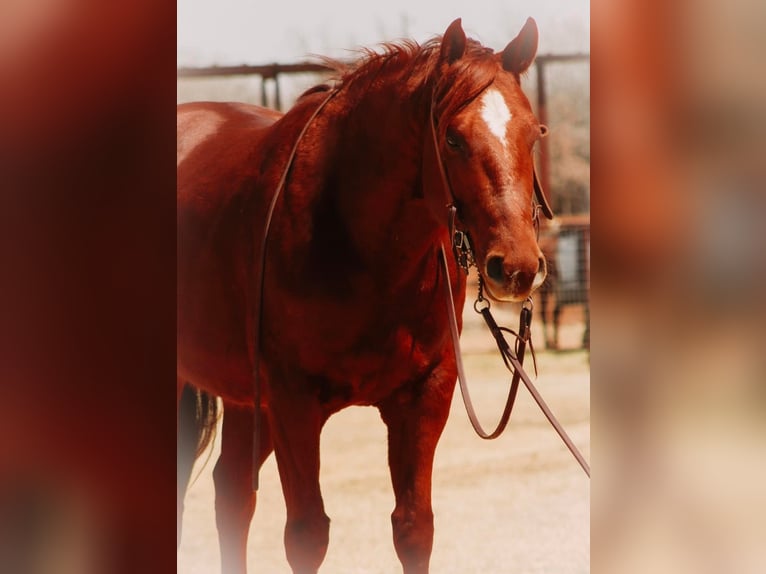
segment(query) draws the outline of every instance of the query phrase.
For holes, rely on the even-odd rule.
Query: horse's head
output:
[[[445,201],[457,206],[457,226],[468,233],[473,247],[477,266],[484,279],[488,293],[497,300],[522,301],[545,280],[546,272],[545,260],[537,242],[535,225],[536,209],[533,200],[536,183],[533,159],[533,146],[548,130],[537,121],[520,86],[520,76],[531,64],[536,53],[538,36],[535,22],[530,17],[515,39],[501,52],[495,53],[466,38],[458,19],[450,25],[443,37],[435,73],[432,107],[433,128],[427,129],[425,162],[442,163],[444,176],[438,176],[442,184],[430,187],[446,188],[447,193],[431,190],[430,204],[443,222],[445,215]]]

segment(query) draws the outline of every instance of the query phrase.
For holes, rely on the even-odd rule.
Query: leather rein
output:
[[[531,330],[532,304],[529,298],[522,307],[518,334],[506,328],[498,326],[490,312],[490,303],[483,295],[483,279],[479,272],[479,294],[474,306],[475,311],[481,314],[494,338],[506,366],[513,375],[508,397],[498,425],[492,432],[486,432],[482,427],[475,412],[469,393],[460,350],[460,336],[451,285],[446,250],[442,242],[439,253],[440,265],[444,275],[444,289],[452,341],[461,393],[469,419],[478,436],[484,439],[495,439],[502,433],[508,423],[518,390],[519,380],[523,382],[547,418],[590,478],[590,470],[588,464],[548,407],[522,367],[528,343],[534,359],[534,351],[531,345]],[[276,203],[284,188],[299,145],[309,126],[320,112],[338,92],[337,87],[331,91],[310,116],[299,133],[287,159],[285,167],[269,204],[257,257],[253,313],[254,325],[254,356],[252,373],[254,406],[253,421],[253,469],[252,486],[254,491],[258,491],[261,411],[260,356],[259,349],[262,331],[262,306],[266,256],[270,227]],[[434,115],[434,97],[432,96],[429,118],[434,153],[447,202],[446,206],[453,253],[459,268],[467,273],[470,266],[475,264],[467,234],[456,229],[457,207],[438,145]],[[534,192],[538,203],[536,207],[550,220],[554,216],[534,172]],[[517,339],[513,352],[504,337],[504,332],[512,334]]]
[[[254,331],[252,381],[254,405],[253,422],[252,467],[253,472],[252,481],[252,490],[257,492],[259,485],[260,428],[261,420],[261,389],[259,367],[260,369],[260,354],[259,350],[262,333],[262,311],[266,256],[270,227],[277,201],[283,190],[300,143],[309,127],[320,112],[337,93],[338,89],[332,89],[326,97],[308,118],[298,135],[287,159],[284,169],[268,207],[258,253],[254,266],[256,273],[254,280],[255,289],[254,294],[253,319]]]

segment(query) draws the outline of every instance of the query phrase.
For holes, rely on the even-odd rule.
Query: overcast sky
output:
[[[351,55],[348,50],[406,37],[422,41],[443,32],[453,19],[461,16],[466,33],[498,51],[517,33],[528,16],[535,17],[540,31],[540,52],[589,52],[589,0],[538,0],[531,2],[504,0],[382,0],[367,4],[360,0],[178,0],[178,66],[222,64],[255,64],[303,60],[313,54],[344,58]]]

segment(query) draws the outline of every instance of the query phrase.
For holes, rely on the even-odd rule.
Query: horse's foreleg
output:
[[[434,532],[431,499],[431,483],[434,454],[437,443],[445,425],[454,388],[454,377],[451,384],[445,381],[449,379],[442,372],[433,374],[415,388],[400,392],[379,405],[381,415],[388,428],[389,465],[395,496],[395,508],[391,516],[396,552],[403,566],[404,574],[424,574],[428,572]]]
[[[225,403],[221,447],[221,454],[214,469],[216,518],[220,545],[222,570],[222,574],[244,574],[246,570],[246,553],[248,534],[256,502],[256,494],[252,489],[252,480],[253,410]],[[273,449],[268,425],[262,424],[260,431],[260,449],[258,465],[262,464]],[[261,419],[265,421],[265,412]]]
[[[284,537],[287,560],[295,574],[315,574],[325,557],[329,540],[329,519],[325,513],[319,482],[319,453],[321,429],[326,418],[316,398],[282,388],[271,393],[269,418],[281,482],[286,504],[286,523]]]

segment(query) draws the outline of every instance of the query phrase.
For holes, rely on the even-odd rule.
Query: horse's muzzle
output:
[[[490,295],[497,300],[519,302],[525,299],[544,282],[547,273],[546,262],[541,253],[537,258],[524,263],[517,261],[511,261],[499,255],[491,255],[487,258],[485,268],[486,286]]]

